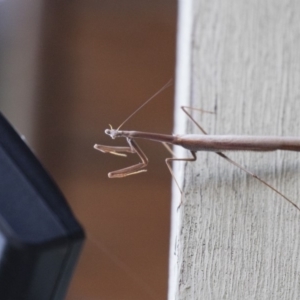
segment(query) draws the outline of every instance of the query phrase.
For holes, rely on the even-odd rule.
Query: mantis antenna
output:
[[[120,128],[134,115],[147,104],[154,98],[163,91],[172,85],[173,81],[171,78],[163,87],[152,96],[145,102],[132,113],[126,118],[116,130],[117,131],[119,131]]]

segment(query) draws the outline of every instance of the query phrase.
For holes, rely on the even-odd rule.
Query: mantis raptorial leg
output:
[[[96,145],[95,144],[94,148],[104,153],[108,153],[120,156],[125,156],[127,155],[122,152],[135,153],[138,155],[141,160],[141,162],[135,165],[131,166],[115,171],[110,172],[108,175],[109,178],[121,178],[147,171],[148,170],[142,168],[145,168],[148,164],[148,159],[147,157],[135,141],[127,137],[127,141],[130,147],[120,147]]]

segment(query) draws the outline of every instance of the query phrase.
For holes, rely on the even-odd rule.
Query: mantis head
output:
[[[115,139],[116,137],[120,137],[122,136],[121,133],[122,132],[117,129],[116,130],[112,128],[112,127],[109,123],[110,129],[106,129],[105,132],[105,134],[109,135],[112,139]]]

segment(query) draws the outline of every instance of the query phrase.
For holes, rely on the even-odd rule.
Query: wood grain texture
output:
[[[213,153],[199,153],[197,162],[184,164],[183,197],[184,204],[179,211],[175,209],[179,199],[173,201],[173,216],[171,246],[171,273],[169,299],[230,299],[300,299],[300,214],[295,208],[271,190]],[[190,52],[178,51],[177,88],[177,110],[184,100],[178,96],[187,95],[190,106],[217,111],[216,116],[193,113],[208,133],[218,134],[299,136],[300,130],[299,114],[300,106],[300,2],[275,0],[271,1],[216,1],[190,1],[180,0],[179,6],[192,20],[190,29],[185,30],[190,47],[184,49]],[[256,153],[250,152],[230,153],[229,157],[261,177],[299,205],[300,170],[299,153],[277,151],[269,153]],[[176,116],[176,126],[184,124],[186,133],[200,133],[182,114]],[[180,80],[190,70],[188,81]],[[191,65],[185,66],[179,63],[182,59]],[[185,32],[180,27],[178,32]]]

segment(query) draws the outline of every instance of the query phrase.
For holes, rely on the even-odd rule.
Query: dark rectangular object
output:
[[[64,197],[28,147],[0,112],[0,299],[11,300],[63,300],[84,240],[84,231],[73,215]]]

